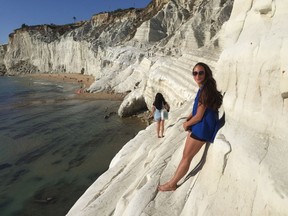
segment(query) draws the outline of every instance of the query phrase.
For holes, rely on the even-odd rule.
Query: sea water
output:
[[[111,160],[124,144],[134,137],[146,125],[136,118],[119,118],[116,113],[121,101],[87,100],[73,98],[76,86],[68,83],[61,83],[18,77],[0,77],[0,215],[4,216],[21,215],[46,216],[44,215],[64,216],[83,193],[101,174],[107,170]]]

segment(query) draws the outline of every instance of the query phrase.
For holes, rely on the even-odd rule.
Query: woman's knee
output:
[[[181,158],[181,163],[184,164],[190,165],[190,164],[192,160],[194,158],[188,155],[183,155],[182,160]]]

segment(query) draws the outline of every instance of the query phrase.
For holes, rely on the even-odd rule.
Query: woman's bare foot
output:
[[[163,192],[168,191],[175,191],[177,188],[176,184],[174,187],[174,185],[170,185],[169,182],[166,183],[162,185],[159,185],[158,188],[158,190]]]

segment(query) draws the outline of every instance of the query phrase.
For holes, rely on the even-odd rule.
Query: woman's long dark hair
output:
[[[165,105],[167,103],[164,98],[162,94],[161,93],[157,93],[155,97],[155,99],[153,103],[153,105],[157,108],[155,109],[161,110],[164,104]]]
[[[217,87],[215,79],[213,77],[212,72],[208,65],[204,64],[206,63],[199,62],[194,66],[193,70],[193,72],[196,66],[201,66],[204,68],[205,72],[205,78],[201,91],[199,98],[199,102],[203,104],[205,106],[217,111],[221,106],[222,105],[223,97],[221,93],[217,89]]]

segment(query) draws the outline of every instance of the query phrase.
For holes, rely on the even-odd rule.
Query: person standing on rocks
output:
[[[219,123],[218,110],[222,104],[223,96],[217,89],[216,81],[213,77],[211,69],[205,63],[199,62],[194,67],[192,73],[194,80],[199,87],[194,103],[192,111],[186,119],[183,125],[184,130],[189,132],[186,139],[185,146],[183,152],[182,158],[174,175],[167,183],[158,186],[158,191],[172,191],[177,189],[177,184],[188,171],[192,160],[194,156],[198,153],[202,146],[207,142],[213,143],[214,139],[219,128]]]
[[[165,119],[169,118],[168,117],[168,114],[170,107],[168,103],[165,100],[162,94],[161,93],[157,93],[154,100],[152,110],[152,114],[154,117],[154,119],[157,123],[156,129],[158,138],[160,138],[164,137],[164,125]]]

